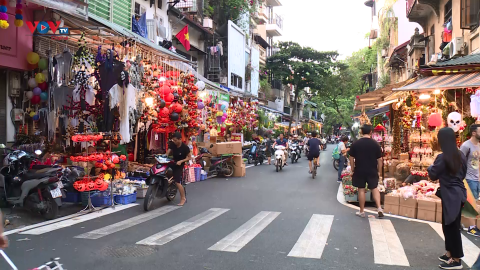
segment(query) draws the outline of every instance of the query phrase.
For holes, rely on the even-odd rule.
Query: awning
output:
[[[260,106],[258,107],[268,111],[279,114],[283,115],[287,115],[286,114],[282,112],[268,107],[262,105],[258,105]]]
[[[254,34],[254,40],[265,49],[269,48],[270,46],[266,40],[261,36],[257,34]]]
[[[207,86],[207,88],[214,88],[210,90],[215,90],[227,93],[229,92],[218,85],[216,83],[212,82],[199,73],[190,65],[180,61],[169,61],[167,62],[163,62],[173,68],[189,73],[193,74],[197,79],[203,81]]]
[[[366,115],[370,117],[376,116],[376,115],[385,113],[389,111],[389,107],[384,107],[376,109],[375,109],[365,112]],[[355,115],[353,115],[352,118],[357,118],[361,116],[361,113]]]
[[[415,82],[416,78],[398,83],[388,85],[383,88],[360,95],[356,97],[355,104],[355,109],[357,110],[369,108],[381,107],[386,106],[394,102],[403,95],[401,92],[396,92],[392,91],[392,89],[401,87],[409,84]]]
[[[400,88],[392,89],[399,91],[423,91],[440,89],[441,90],[463,88],[480,87],[480,72],[472,72],[474,73],[456,74],[436,76],[431,76],[421,79],[414,83],[405,86]]]

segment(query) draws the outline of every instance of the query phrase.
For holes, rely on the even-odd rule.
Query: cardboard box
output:
[[[419,208],[417,212],[417,219],[418,219],[435,222],[436,220],[436,214],[437,212],[429,210],[421,209]]]
[[[387,194],[386,196],[385,194],[384,204],[387,205],[398,205],[399,207],[400,203],[400,197],[398,196],[393,196],[389,194]]]
[[[236,155],[233,157],[233,161],[234,167],[239,167],[239,168],[245,163],[243,163],[243,159],[241,155]]]
[[[419,199],[417,201],[418,205],[418,209],[434,212],[436,212],[436,201],[431,200]]]
[[[209,139],[210,143],[216,143],[217,141],[217,137],[215,136],[210,136],[210,141]]]
[[[478,225],[476,225],[478,229],[480,226],[480,219],[477,219],[476,224]]]
[[[411,198],[407,198],[409,199],[404,200],[406,199],[400,199],[400,206],[412,208],[417,208],[417,199]]]
[[[398,205],[385,204],[384,207],[384,213],[396,215],[399,215],[399,212],[400,206]]]
[[[435,221],[438,223],[442,223],[442,212],[436,211],[435,214],[436,212],[436,216]]]
[[[417,208],[415,207],[411,207],[400,205],[399,214],[401,216],[407,217],[410,218],[417,218]]]
[[[245,177],[246,173],[246,166],[247,165],[243,164],[242,165],[238,167],[234,167],[234,172],[233,177]]]
[[[228,154],[241,154],[242,152],[242,143],[240,142],[225,142],[223,143],[219,143],[215,144],[216,149],[215,151],[217,155]]]
[[[407,153],[401,153],[399,156],[399,160],[402,161],[408,161],[409,159],[409,154]]]
[[[469,218],[462,216],[461,219],[461,225],[462,223],[463,227],[468,228],[470,226],[476,226],[477,222],[478,221],[474,218]]]

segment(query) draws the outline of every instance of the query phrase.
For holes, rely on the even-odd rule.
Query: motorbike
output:
[[[211,157],[210,152],[205,147],[200,150],[200,155],[197,156],[195,160],[196,163],[201,165],[203,170],[207,172],[207,177],[214,176],[212,177],[220,176],[229,177],[233,176],[234,172],[234,163],[232,155],[222,155],[219,157]],[[211,164],[208,171],[204,169],[207,168],[205,158],[209,159]]]
[[[327,146],[327,142],[325,138],[323,138],[321,139],[322,149],[324,151],[326,151]]]
[[[145,181],[148,186],[144,201],[144,210],[148,212],[151,208],[155,198],[165,198],[169,201],[173,201],[175,198],[178,190],[175,182],[173,178],[173,169],[169,166],[175,162],[163,155],[154,155],[155,159],[157,163],[151,167],[150,171],[150,175]]]
[[[255,145],[251,148],[253,149],[254,147],[256,148],[253,152],[252,154],[253,158],[253,162],[256,167],[259,163],[261,166],[266,159],[266,145],[264,144],[260,144],[262,145]]]
[[[297,143],[292,143],[289,145],[290,151],[290,156],[292,164],[298,161],[299,157],[299,156],[298,152],[299,148]]]
[[[31,161],[37,158],[33,155],[21,150],[16,150],[4,148],[2,150],[11,151],[5,157],[3,166],[0,170],[0,184],[3,184],[4,195],[7,203],[15,206],[19,206],[40,213],[47,221],[56,218],[58,214],[58,209],[62,204],[61,197],[65,198],[66,195],[63,189],[63,185],[60,179],[62,176],[62,168],[53,166],[30,167]],[[35,154],[40,155],[41,151]]]
[[[285,147],[283,146],[278,145],[276,146],[275,147],[275,163],[276,171],[282,170],[282,169],[285,165],[285,152],[284,154]]]
[[[338,172],[340,160],[339,158],[335,158],[335,154],[333,152],[332,154],[333,166]],[[343,168],[346,168],[348,165],[348,154],[345,158],[345,163]],[[352,144],[347,144],[346,148],[347,147],[348,149],[351,145]]]

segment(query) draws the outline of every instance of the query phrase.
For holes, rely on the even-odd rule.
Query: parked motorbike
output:
[[[266,159],[266,147],[264,144],[260,144],[254,143],[249,154],[249,159],[250,163],[253,163],[256,167],[259,163],[261,166]]]
[[[275,147],[275,163],[276,171],[282,170],[282,169],[285,165],[285,152],[284,154],[285,147],[283,146],[278,145],[276,146]]]
[[[4,164],[0,171],[0,184],[3,184],[4,194],[7,203],[15,206],[19,206],[40,213],[45,219],[50,220],[56,218],[58,214],[58,207],[62,205],[61,197],[67,197],[62,189],[63,185],[59,180],[62,175],[62,167],[48,166],[42,168],[34,167],[36,169],[29,169],[32,161],[37,158],[33,155],[21,150],[8,149],[4,148],[3,150],[9,151],[4,160]]]
[[[173,169],[169,166],[175,162],[163,155],[155,155],[155,159],[157,163],[151,167],[150,171],[150,175],[145,181],[148,186],[147,192],[145,196],[144,203],[144,210],[148,211],[151,209],[153,202],[156,198],[165,198],[169,201],[173,201],[175,198],[178,190],[175,182],[173,178]]]
[[[207,172],[207,176],[214,176],[212,177],[220,176],[229,177],[233,176],[234,172],[234,164],[232,155],[223,155],[219,157],[212,157],[210,153],[205,147],[200,150],[200,155],[197,156],[195,160],[196,163],[201,165],[204,171],[206,167],[206,163],[203,159],[204,157],[209,159],[211,164]]]
[[[299,157],[298,150],[299,152],[299,147],[297,143],[292,143],[289,145],[290,151],[290,156],[292,164],[298,161]]]

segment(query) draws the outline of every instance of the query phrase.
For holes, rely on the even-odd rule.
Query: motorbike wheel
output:
[[[177,190],[176,186],[172,185],[167,189],[166,199],[169,201],[173,201],[175,198],[177,194],[178,188]]]
[[[291,160],[292,165],[294,163],[296,159],[295,160],[295,155],[292,155]]]
[[[280,171],[279,170],[279,165],[280,167],[279,162],[278,160],[276,163],[276,172]]]
[[[339,160],[338,159],[334,159],[333,163],[333,167],[338,171],[339,167]]]
[[[258,164],[257,158],[256,160],[255,158],[254,165],[255,166],[259,165]]]
[[[157,193],[158,189],[157,185],[152,185],[148,187],[145,197],[144,202],[144,209],[145,211],[149,211],[150,210]]]
[[[249,163],[247,164],[252,164],[253,162],[252,156],[251,158],[249,155],[247,162]]]
[[[263,165],[264,160],[262,159],[264,158],[260,158],[259,160],[259,164],[262,165]]]
[[[47,220],[51,220],[56,218],[58,214],[58,206],[54,198],[52,198],[51,194],[46,192],[46,193],[43,194],[44,203],[46,204],[46,208],[45,210],[41,212],[42,217]]]
[[[226,165],[225,163],[225,172],[228,172],[223,174],[225,175],[223,176],[228,177],[234,176],[233,175],[234,173],[234,169],[233,165],[227,163]]]

